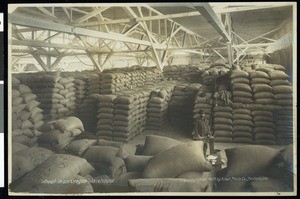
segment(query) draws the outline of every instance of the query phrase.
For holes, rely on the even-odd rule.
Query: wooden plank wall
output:
[[[290,81],[292,81],[293,71],[293,49],[291,45],[290,47],[276,51],[275,52],[271,54],[271,57],[267,57],[267,63],[276,64],[278,64],[284,66],[287,70],[287,72],[290,77]]]

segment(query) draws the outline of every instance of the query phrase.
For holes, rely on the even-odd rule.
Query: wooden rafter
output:
[[[102,12],[106,10],[107,9],[109,8],[107,7],[103,7],[95,9],[93,11],[83,16],[78,19],[77,18],[74,22],[76,25],[76,23],[80,23],[89,19]]]
[[[217,16],[213,9],[212,8],[209,4],[210,3],[202,3],[198,6],[194,6],[196,10],[197,10],[202,14],[200,15],[204,16],[207,20],[215,29],[226,41],[231,41],[231,40],[227,32],[226,31],[224,26]]]
[[[67,9],[68,8],[62,7],[63,10],[66,15],[70,21],[71,22],[72,22],[72,18]]]
[[[86,49],[85,50],[88,57],[89,57],[93,64],[95,68],[96,69],[100,71],[101,72],[103,71],[103,67],[102,66],[101,67],[99,63],[93,56],[89,51],[89,44],[87,42],[85,37],[77,35],[77,36],[83,43]]]
[[[44,70],[48,71],[49,69],[44,62],[40,57],[41,56],[36,55],[35,52],[36,52],[32,47],[28,46],[27,47],[29,50],[31,54],[36,60]],[[25,38],[22,34],[22,33],[17,32],[17,28],[14,26],[13,25],[14,33],[20,41],[21,40],[25,40]]]

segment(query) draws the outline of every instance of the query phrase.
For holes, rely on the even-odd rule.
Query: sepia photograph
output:
[[[166,3],[40,3],[8,4],[7,27],[8,76],[7,80],[8,96],[8,195],[109,195],[136,196],[140,195],[187,196],[295,196],[297,192],[297,48],[297,2],[245,2],[199,3],[170,2]]]

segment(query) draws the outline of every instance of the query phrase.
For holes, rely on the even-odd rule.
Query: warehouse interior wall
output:
[[[270,55],[272,56],[265,58],[267,59],[267,63],[274,64],[278,64],[284,66],[287,70],[287,72],[290,77],[290,81],[292,81],[293,71],[293,49],[291,45],[290,47],[276,51],[275,52]]]

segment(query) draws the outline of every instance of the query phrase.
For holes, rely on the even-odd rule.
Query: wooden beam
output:
[[[108,33],[81,28],[63,24],[59,24],[40,20],[23,16],[12,14],[8,15],[9,19],[9,23],[31,27],[37,27],[43,29],[50,30],[67,33],[71,34],[75,34],[85,36],[108,39],[111,40],[115,40],[125,42],[138,44],[143,45],[149,46],[153,45],[150,42],[133,38],[124,36],[124,35],[117,33]],[[164,49],[166,45],[158,44],[154,44],[155,47],[160,49]]]
[[[47,15],[52,17],[57,18],[57,16],[56,16],[43,7],[35,7],[37,8],[42,12]]]
[[[72,20],[71,16],[68,11],[67,8],[63,7],[62,8],[63,10],[66,15],[70,21],[71,23],[72,21]]]
[[[227,26],[227,32],[230,39],[231,44],[233,44],[232,41],[233,43],[232,36],[232,30],[233,30],[232,26],[232,22],[230,13],[225,13]]]
[[[154,45],[154,42],[158,43],[158,42],[154,37],[150,31],[146,24],[147,23],[143,21],[141,24],[144,29],[145,30],[150,42],[152,47],[151,50],[152,55],[153,53],[154,60],[157,66],[160,70],[163,70],[163,68],[161,60],[156,49]],[[132,9],[127,7],[128,12],[134,17],[137,18],[137,16],[133,11]],[[139,11],[141,18],[143,15],[141,11],[141,7],[138,7],[138,11]]]
[[[247,41],[247,43],[251,43],[250,42],[260,38],[274,32],[279,30],[281,28],[277,28],[275,29],[270,31],[258,36]]]
[[[104,21],[104,19],[101,13],[98,13],[96,16],[99,21]],[[104,25],[105,30],[106,32],[110,32],[110,31],[107,25]],[[100,30],[100,27],[99,28]]]
[[[234,63],[239,60],[239,59],[243,54],[244,56],[244,54],[248,49],[250,47],[246,47],[242,52],[240,52],[238,56],[237,56],[233,62]]]
[[[88,22],[76,24],[74,24],[74,26],[79,27],[87,27],[92,26],[107,25],[116,24],[125,23],[129,23],[134,21],[136,20],[130,19],[118,19],[116,20],[101,21],[93,22]]]
[[[171,22],[173,22],[178,26],[180,26],[182,30],[187,32],[188,33],[193,35],[194,34],[195,34],[199,36],[201,36],[194,32],[189,29],[188,29],[182,25],[176,22],[171,19],[167,19]],[[149,9],[153,12],[159,15],[163,15],[162,13],[149,6],[144,6]]]
[[[194,6],[196,10],[200,12],[202,16],[204,16],[208,22],[209,23],[213,26],[218,33],[227,41],[231,41],[230,37],[229,36],[226,31],[224,26],[217,16],[215,12],[213,10],[211,6],[207,3],[201,3],[201,5],[199,6]]]
[[[59,32],[57,33],[56,33],[52,35],[45,39],[44,40],[44,41],[48,41],[60,35],[61,34],[63,33]]]
[[[39,31],[39,29],[37,28],[20,28],[19,27],[18,32],[23,33],[21,32],[26,32]]]
[[[230,42],[227,42],[227,46],[228,58],[229,66],[232,67],[233,65],[233,57],[232,46]]]
[[[53,21],[60,23],[65,23],[65,21],[52,16],[47,15],[43,13],[29,9],[30,8],[21,7],[21,10],[34,15],[34,16],[38,16],[43,18],[50,19]]]
[[[219,52],[214,49],[212,49],[215,53],[223,59],[223,60],[228,61],[227,59],[222,56]]]
[[[36,60],[44,70],[48,71],[49,69],[44,62],[40,57],[41,56],[39,56],[35,54],[35,50],[32,47],[28,46],[28,50],[29,49],[31,54]],[[16,30],[15,33],[17,35],[18,39],[23,40],[25,40],[25,38],[22,34],[17,32]],[[14,27],[15,29],[17,28],[15,27]]]
[[[181,27],[179,27],[175,30],[174,31],[175,26],[176,25],[172,26],[172,29],[169,36],[164,40],[163,40],[162,44],[165,44],[169,42],[171,38],[175,36],[178,32],[179,31],[181,30]]]
[[[89,19],[102,12],[109,8],[110,7],[105,7],[103,8],[104,7],[96,9],[95,10],[85,15],[74,21],[75,25],[77,23],[80,23]]]
[[[89,57],[93,64],[95,68],[96,69],[100,71],[101,73],[103,70],[104,69],[100,66],[98,61],[96,61],[92,54],[89,52],[89,46],[87,42],[86,43],[86,38],[82,36],[77,36],[83,43],[86,48],[85,50],[87,54],[88,58]]]
[[[82,46],[80,46],[69,44],[67,44],[51,43],[43,41],[33,40],[29,40],[23,39],[25,40],[12,40],[12,45],[26,46],[33,47],[46,47],[51,48],[68,49],[84,50],[86,49]]]
[[[132,32],[133,30],[137,28],[140,24],[141,23],[137,22],[133,24],[133,25],[123,32],[121,34],[125,35],[125,36]]]
[[[51,70],[55,69],[55,68],[59,63],[65,56],[67,53],[67,51],[66,51],[62,53],[61,54],[59,57],[57,57],[55,61],[51,64],[50,69]]]
[[[77,8],[71,7],[70,9],[75,11],[86,15],[90,13],[85,11],[84,11]]]
[[[103,67],[113,55],[115,53],[112,52],[108,54],[107,55],[101,67],[103,68]]]

